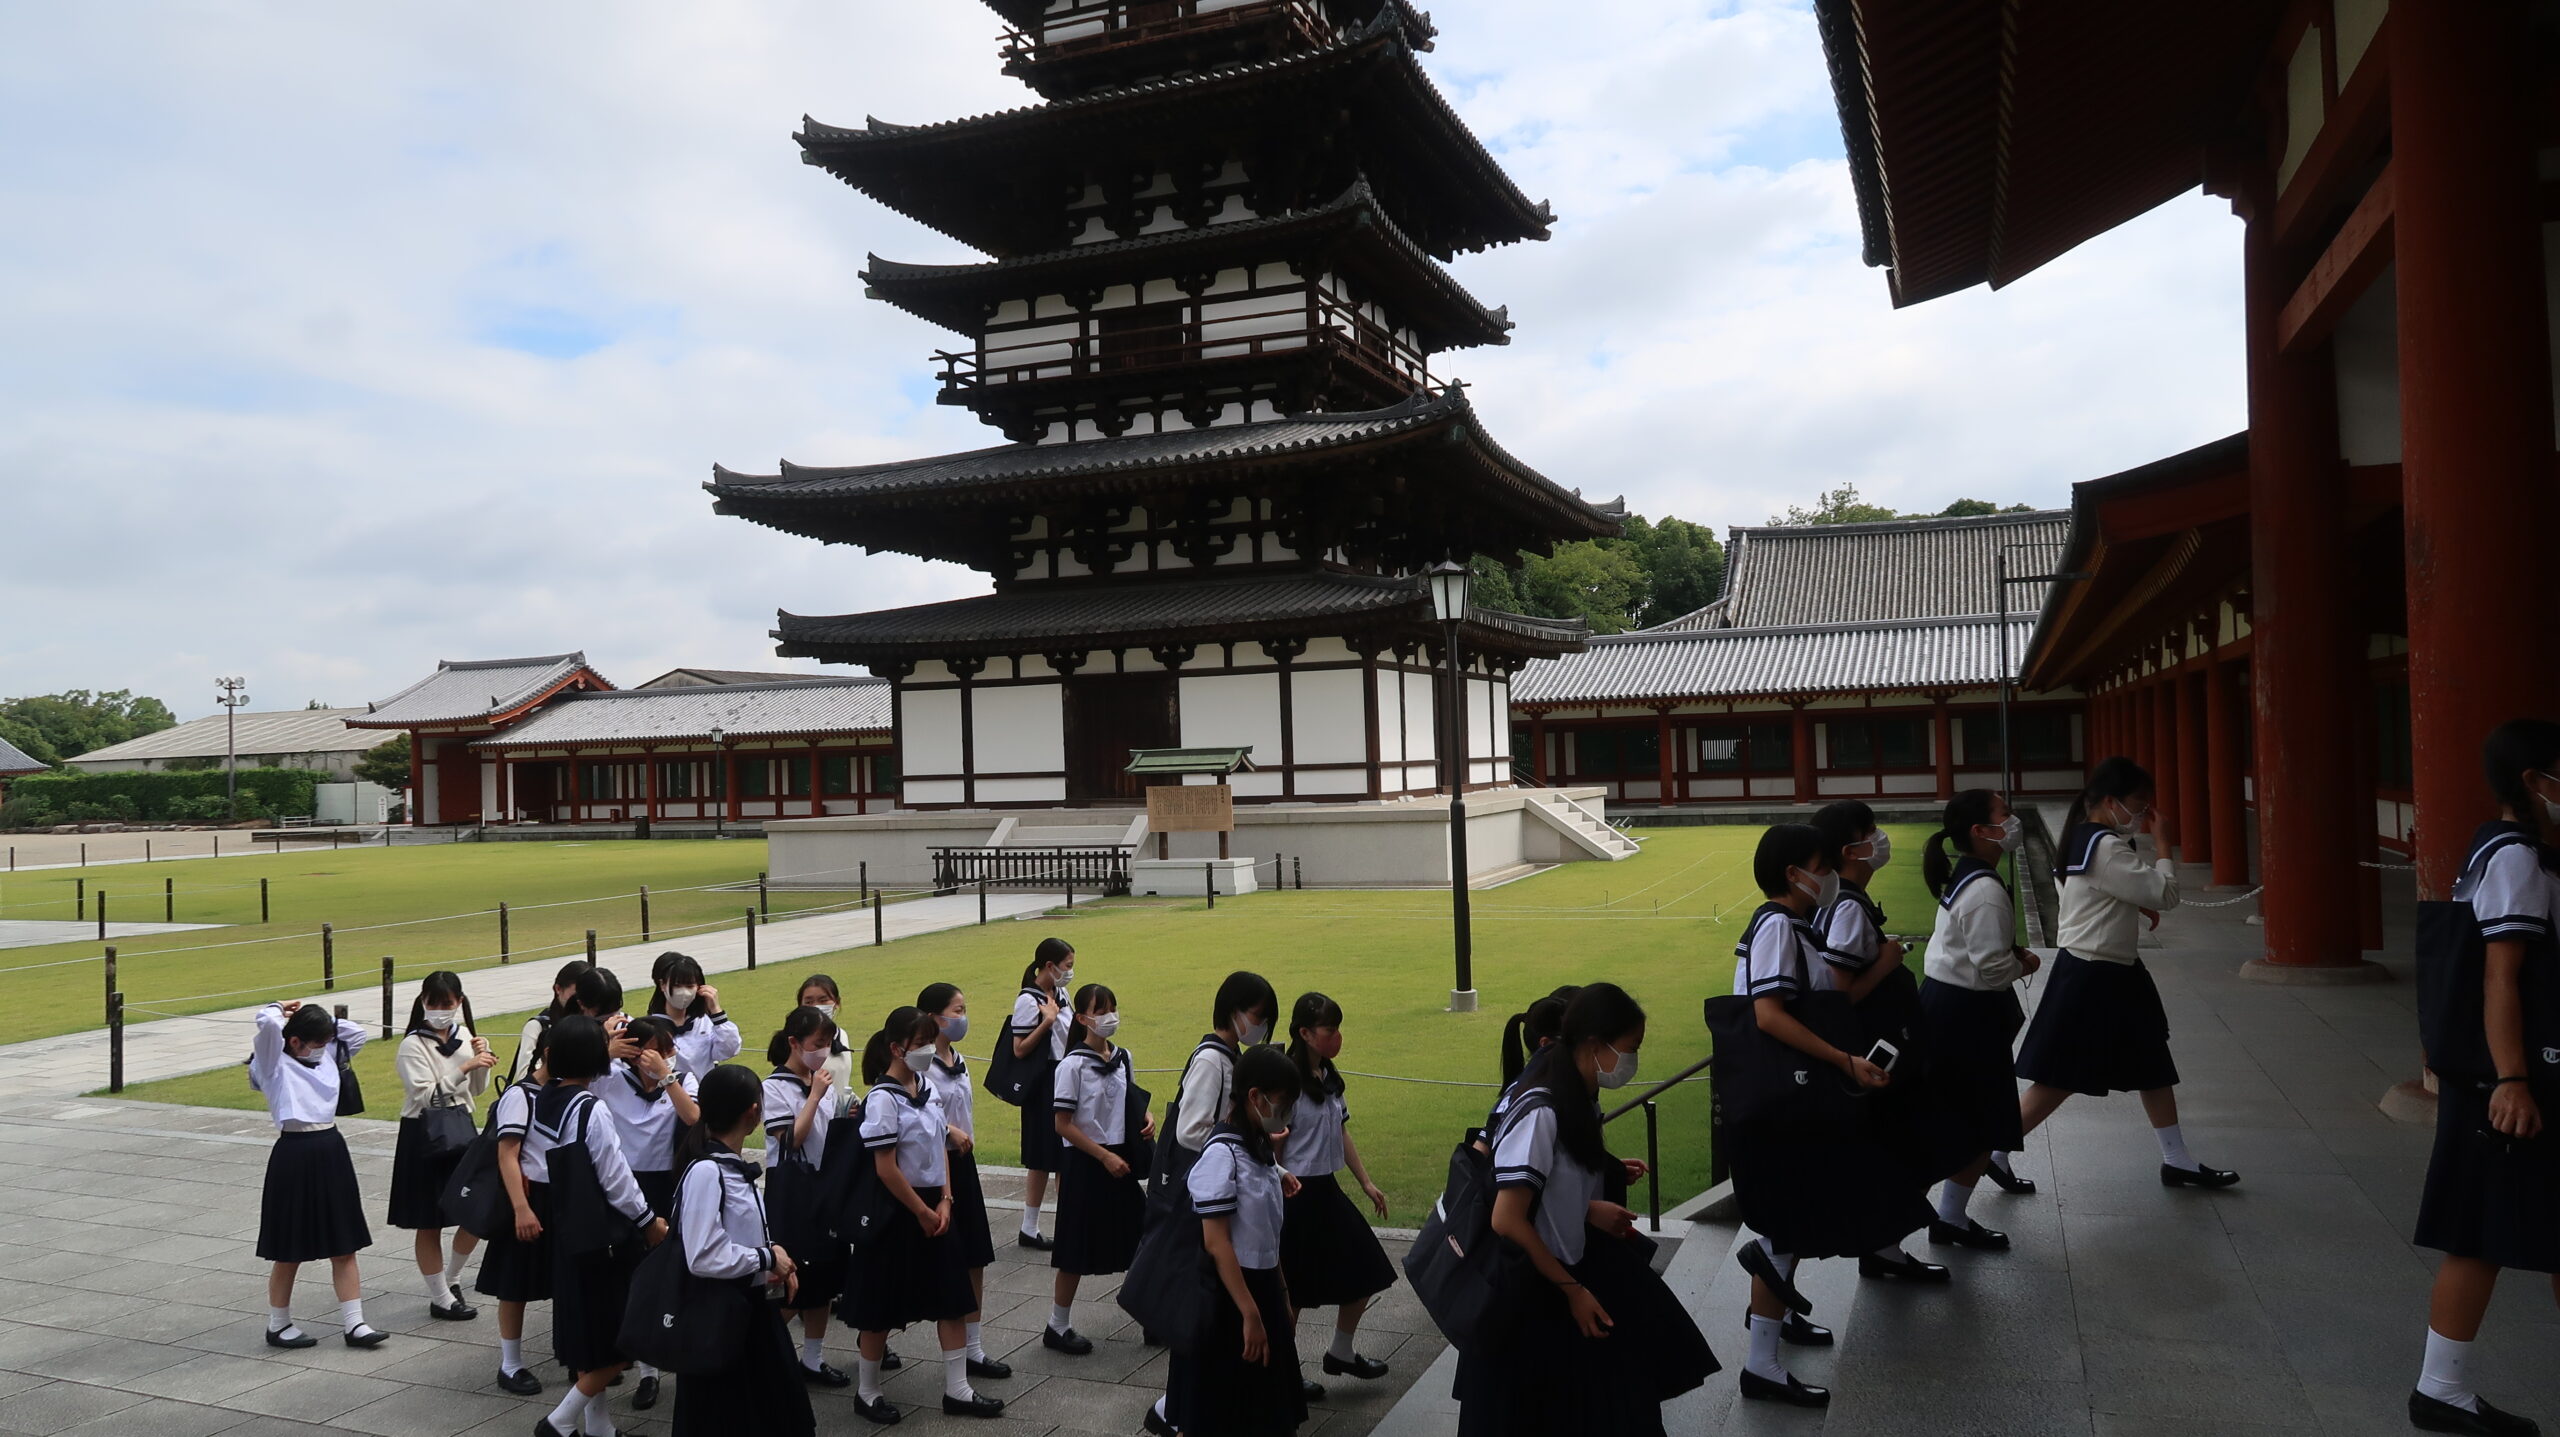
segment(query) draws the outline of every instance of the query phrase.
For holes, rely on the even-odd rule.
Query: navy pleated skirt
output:
[[[2158,989],[2146,965],[2084,959],[2063,950],[2047,970],[2046,990],[2017,1057],[2016,1074],[2027,1080],[2090,1096],[2174,1087],[2180,1080],[2169,1050],[2169,1025]]]
[[[1925,1091],[1932,1178],[1944,1177],[1965,1169],[1987,1152],[2017,1150],[2023,1143],[2016,1068],[2011,1049],[2024,1022],[2022,1005],[2013,989],[1975,990],[1930,979],[1921,986],[1920,1003],[1933,1061]]]
[[[2497,1132],[2488,1122],[2489,1091],[2447,1079],[2439,1092],[2437,1130],[2413,1240],[2417,1245],[2504,1268],[2547,1273],[2560,1272],[2560,1138],[2547,1129],[2535,1139],[2513,1139]],[[2536,1092],[2548,1123],[2560,1106],[2560,1093]]]
[[[349,1152],[340,1131],[333,1129],[280,1133],[271,1152],[263,1187],[257,1257],[270,1262],[300,1263],[349,1255],[370,1246],[370,1233],[362,1212],[360,1192]]]

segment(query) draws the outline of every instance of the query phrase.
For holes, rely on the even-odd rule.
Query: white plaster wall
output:
[[[1277,674],[1265,673],[1181,678],[1178,697],[1182,745],[1190,747],[1251,745],[1256,764],[1278,764],[1281,754]]]
[[[974,756],[976,772],[990,773],[1059,771],[1064,769],[1062,689],[1053,683],[979,688],[971,693],[975,730]],[[983,782],[978,795],[983,802],[994,800]],[[925,772],[945,771],[926,767]]]
[[[1063,778],[1025,778],[1021,779],[980,779],[976,785],[976,801],[981,804],[1043,802],[1063,802],[1065,797]]]
[[[1436,687],[1429,675],[1404,673],[1389,675],[1400,683],[1403,694],[1403,753],[1406,758],[1427,765],[1438,756],[1435,741]]]
[[[2341,317],[2331,339],[2340,452],[2349,465],[2396,464],[2401,458],[2401,417],[2397,351],[2396,275],[2387,268]]]
[[[960,706],[957,690],[908,691],[901,694],[899,735],[902,770],[923,773],[955,773],[962,769]],[[909,802],[934,801],[921,798],[909,785]]]
[[[1292,674],[1293,739],[1296,759],[1301,763],[1365,762],[1367,754],[1361,672],[1353,670],[1327,670]],[[1365,790],[1365,779],[1354,786]]]
[[[2288,63],[2286,71],[2285,110],[2287,123],[2285,149],[2278,170],[2279,191],[2289,185],[2321,127],[2327,101],[2320,27],[2306,27]]]

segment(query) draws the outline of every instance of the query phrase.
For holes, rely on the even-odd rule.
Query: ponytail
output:
[[[891,1049],[893,1044],[903,1042],[911,1048],[921,1043],[928,1044],[938,1035],[939,1025],[935,1018],[909,1005],[891,1010],[880,1029],[867,1038],[861,1058],[861,1075],[866,1086],[880,1083],[888,1074],[892,1060]]]
[[[1539,1051],[1554,1040],[1561,1029],[1564,1013],[1571,1000],[1581,992],[1579,985],[1562,985],[1548,995],[1532,1002],[1523,1012],[1516,1014],[1506,1023],[1500,1056],[1503,1081],[1506,1087],[1516,1082]]]
[[[1970,851],[1972,828],[1990,823],[1997,795],[1986,787],[1959,791],[1948,802],[1942,814],[1942,827],[1930,836],[1923,853],[1922,870],[1924,881],[1932,895],[1943,899],[1951,881],[1956,857]]]
[[[776,1031],[768,1043],[767,1060],[772,1067],[779,1069],[787,1065],[793,1049],[801,1039],[824,1032],[832,1042],[839,1029],[835,1021],[814,1007],[803,1005],[794,1009],[788,1014],[782,1027]]]

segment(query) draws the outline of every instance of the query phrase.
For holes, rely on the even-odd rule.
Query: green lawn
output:
[[[1437,893],[1287,892],[1224,900],[1210,913],[1197,901],[1116,900],[1030,923],[975,926],[720,978],[725,1004],[742,1022],[754,1062],[805,973],[833,973],[863,1028],[934,980],[961,983],[978,1006],[966,1052],[985,1054],[1036,940],[1057,931],[1079,947],[1079,980],[1109,984],[1121,998],[1125,1038],[1143,1069],[1176,1066],[1205,1027],[1213,989],[1229,969],[1252,968],[1271,978],[1285,1005],[1311,987],[1327,992],[1346,1009],[1344,1069],[1433,1082],[1351,1078],[1352,1133],[1394,1204],[1393,1222],[1410,1226],[1440,1189],[1449,1148],[1464,1127],[1481,1119],[1493,1096],[1492,1082],[1506,1016],[1559,983],[1610,979],[1630,988],[1652,1016],[1639,1087],[1676,1073],[1708,1052],[1699,1003],[1730,988],[1733,945],[1759,898],[1748,873],[1758,829],[1710,826],[1644,831],[1645,851],[1621,864],[1574,863],[1474,897],[1476,977],[1484,1011],[1464,1016],[1443,1012],[1451,979],[1447,896]],[[1699,1084],[1667,1093],[1659,1103],[1665,1201],[1676,1201],[1707,1184],[1706,1090]],[[1917,874],[1923,829],[1896,828],[1900,855],[1874,885],[1895,932],[1927,933],[1936,915]],[[251,1108],[259,1105],[237,1069],[130,1088],[133,1098]],[[1014,1112],[980,1095],[983,1154],[998,1164],[1015,1159]],[[393,1105],[387,1048],[375,1044],[358,1065],[379,1110]],[[1625,1156],[1644,1153],[1640,1115],[1612,1126],[1612,1147]],[[1175,1075],[1143,1075],[1162,1108]],[[511,1042],[520,1014],[482,1021]]]
[[[309,851],[257,857],[23,872],[0,877],[0,918],[65,920],[75,917],[75,880],[85,879],[91,905],[104,890],[111,921],[159,922],[164,915],[163,883],[174,884],[176,921],[230,926],[117,941],[120,986],[135,1017],[212,1011],[279,995],[317,992],[322,973],[321,924],[332,924],[339,990],[369,991],[387,954],[405,979],[442,967],[464,972],[496,964],[499,939],[496,905],[510,904],[509,945],[515,961],[553,963],[581,952],[590,927],[604,947],[639,941],[638,887],[649,885],[652,937],[676,937],[707,924],[735,925],[756,899],[751,887],[767,856],[763,841],[605,841],[578,843],[488,843]],[[87,941],[0,950],[0,1036],[14,1041],[97,1027],[103,1022],[102,943]],[[772,894],[773,915],[849,902],[850,893]],[[259,924],[259,879],[269,879],[270,922]],[[705,884],[749,884],[749,888],[700,891]]]

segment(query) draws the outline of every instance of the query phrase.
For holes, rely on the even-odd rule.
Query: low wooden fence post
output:
[[[745,968],[751,972],[756,969],[758,960],[757,947],[757,915],[751,907],[745,911]]]
[[[269,879],[262,877],[259,882],[260,921],[262,925],[270,922],[270,902]]]
[[[881,946],[884,941],[883,896],[876,891],[872,896],[871,903],[874,916],[874,947]]]
[[[106,1001],[111,1015],[119,988],[118,975],[118,950],[111,946],[105,950],[104,963],[104,984]]]
[[[395,961],[391,955],[385,955],[381,961],[382,1036],[386,1042],[392,1038],[394,1030],[394,983]]]
[[[597,931],[592,928],[585,930],[585,956],[590,965],[594,964],[597,953]]]
[[[321,926],[321,952],[323,963],[324,991],[333,991],[335,986],[333,925],[324,922]]]
[[[509,905],[502,901],[497,907],[499,950],[499,960],[501,964],[511,963],[511,934]]]
[[[639,929],[641,942],[646,945],[651,938],[650,903],[648,887],[640,884],[638,892],[639,908]]]
[[[107,1017],[110,1036],[110,1092],[120,1093],[124,1085],[124,1002],[122,993],[110,992],[107,1001]]]
[[[164,879],[164,923],[174,924],[174,879]]]

